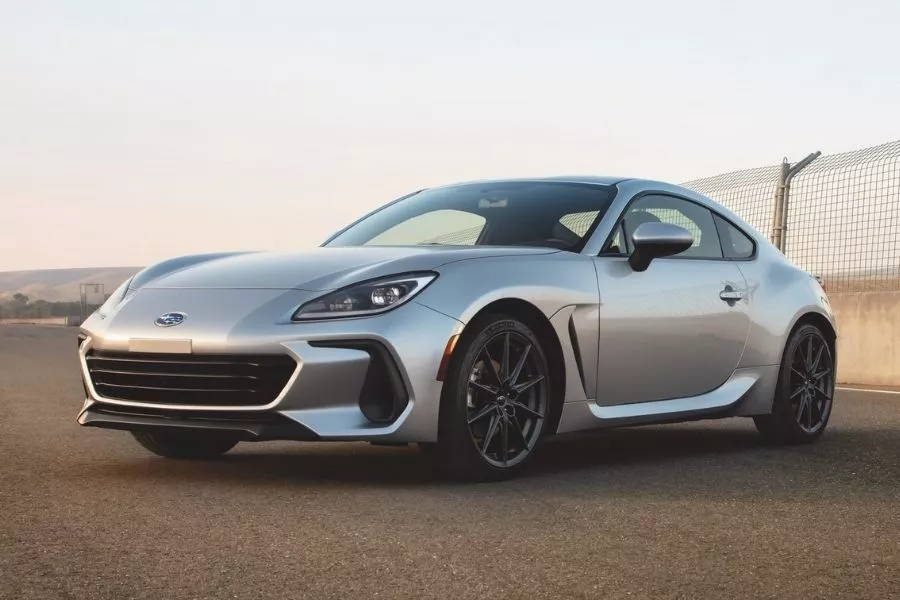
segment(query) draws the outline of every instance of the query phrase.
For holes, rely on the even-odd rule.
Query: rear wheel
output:
[[[799,444],[812,442],[818,439],[827,427],[832,408],[836,377],[834,357],[830,343],[816,326],[808,324],[798,328],[789,341],[784,355],[771,414],[754,417],[756,427],[768,441],[780,444]]]
[[[542,440],[550,408],[551,384],[546,357],[537,337],[524,323],[512,318],[496,314],[472,324],[474,334],[465,341],[451,364],[441,402],[438,442],[424,451],[433,456],[442,470],[450,476],[472,480],[502,479],[518,473],[531,460]]]
[[[132,432],[133,437],[146,449],[153,453],[167,458],[184,459],[207,460],[221,456],[234,447],[239,442],[234,437],[213,432],[175,431],[138,431]]]

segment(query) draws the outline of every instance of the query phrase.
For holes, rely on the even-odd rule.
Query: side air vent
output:
[[[570,317],[568,325],[568,329],[571,341],[579,376],[583,386],[585,385],[585,380],[581,353],[576,328],[573,317]]]
[[[368,368],[358,400],[361,412],[369,421],[379,424],[388,424],[394,422],[402,413],[408,404],[409,398],[400,373],[393,358],[384,346],[377,342],[369,340],[312,342],[311,345],[319,347],[345,348],[360,350],[369,354],[370,358]]]

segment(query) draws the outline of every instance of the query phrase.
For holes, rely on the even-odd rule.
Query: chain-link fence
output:
[[[900,140],[865,149],[821,157],[809,156],[800,166],[783,195],[785,205],[783,218],[775,218],[776,200],[789,165],[774,165],[722,174],[687,182],[682,185],[710,197],[728,207],[769,238],[773,238],[773,226],[782,225],[782,250],[798,265],[821,279],[829,292],[846,291],[900,291]],[[436,237],[430,242],[445,244],[474,244],[482,229],[478,226]],[[566,216],[561,223],[582,236],[596,217],[595,212]]]
[[[772,220],[774,196],[781,167],[777,165],[768,166],[723,174],[688,182],[682,185],[716,200],[736,213],[765,235],[770,236]]]
[[[900,140],[869,148],[822,157],[815,160],[792,180],[787,196],[784,238],[784,251],[795,263],[824,280],[828,291],[900,291]],[[774,200],[781,172],[780,164],[694,180],[683,184],[720,202],[738,214],[767,236],[772,236]]]

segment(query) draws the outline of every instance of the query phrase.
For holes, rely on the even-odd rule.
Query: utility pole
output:
[[[787,220],[791,180],[803,169],[821,155],[821,150],[810,154],[793,166],[790,165],[786,158],[783,160],[776,190],[773,210],[772,231],[772,242],[782,253],[786,253],[786,242]]]

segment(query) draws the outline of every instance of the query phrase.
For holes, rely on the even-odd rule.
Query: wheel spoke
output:
[[[812,375],[812,379],[817,383],[823,379],[827,375],[831,372],[831,368],[826,368],[821,371]]]
[[[805,361],[804,360],[807,373],[810,373],[812,370],[812,363],[813,341],[813,337],[809,335],[808,340],[807,349],[807,353]]]
[[[806,405],[809,399],[805,393],[801,398],[798,407],[796,418],[799,424],[802,422],[803,414],[804,414]]]
[[[510,334],[508,331],[504,336],[504,347],[502,356],[501,371],[501,376],[505,379],[501,380],[501,384],[507,382],[510,376]]]
[[[525,347],[512,373],[509,378],[509,384],[514,386],[518,380],[526,363],[529,354],[532,348],[531,343]]]
[[[813,373],[817,371],[824,351],[824,345],[820,345],[817,353],[810,370],[810,373]]]
[[[493,403],[489,403],[484,406],[473,416],[468,419],[468,424],[470,425],[478,421],[483,418],[487,415],[492,413],[496,411],[496,407]]]
[[[486,357],[489,365],[491,373],[495,379],[498,385],[502,385],[503,382],[497,369],[497,364],[493,359],[488,349],[487,345],[486,343],[482,350]]]
[[[504,466],[507,466],[509,453],[509,418],[507,414],[501,418],[502,423],[501,428],[502,459]]]
[[[516,385],[512,387],[513,391],[520,394],[525,391],[544,380],[544,376],[542,375],[531,380],[521,384]]]
[[[825,392],[825,391],[818,388],[814,388],[814,392],[818,394],[824,399],[828,401],[832,401],[832,396]]]
[[[795,391],[791,394],[790,399],[794,399],[796,396],[805,391],[806,387],[803,385],[798,386]]]
[[[481,454],[486,457],[488,449],[491,442],[496,433],[500,419],[500,415],[495,415],[492,419],[487,432],[484,438],[483,444],[481,450]]]
[[[805,380],[807,378],[806,377],[805,373],[802,373],[795,368],[793,366],[791,369],[793,373],[801,378],[801,380]]]
[[[534,418],[541,419],[545,418],[543,414],[535,410],[534,410],[522,403],[517,401],[511,401],[511,404],[519,410],[524,412]]]
[[[489,386],[484,385],[479,382],[469,380],[469,385],[494,397],[498,394],[498,390]]]
[[[526,436],[523,430],[521,425],[518,420],[514,418],[513,421],[516,427],[516,431],[520,437],[523,445],[524,451],[529,452],[531,448]]]
[[[812,404],[813,406],[813,399],[810,395],[807,402],[807,428],[811,430],[813,427],[812,413],[813,409]]]
[[[811,422],[818,424],[821,419],[822,415],[824,411],[824,404],[819,400],[814,397],[810,401],[810,417]],[[815,414],[812,412],[815,411]]]

